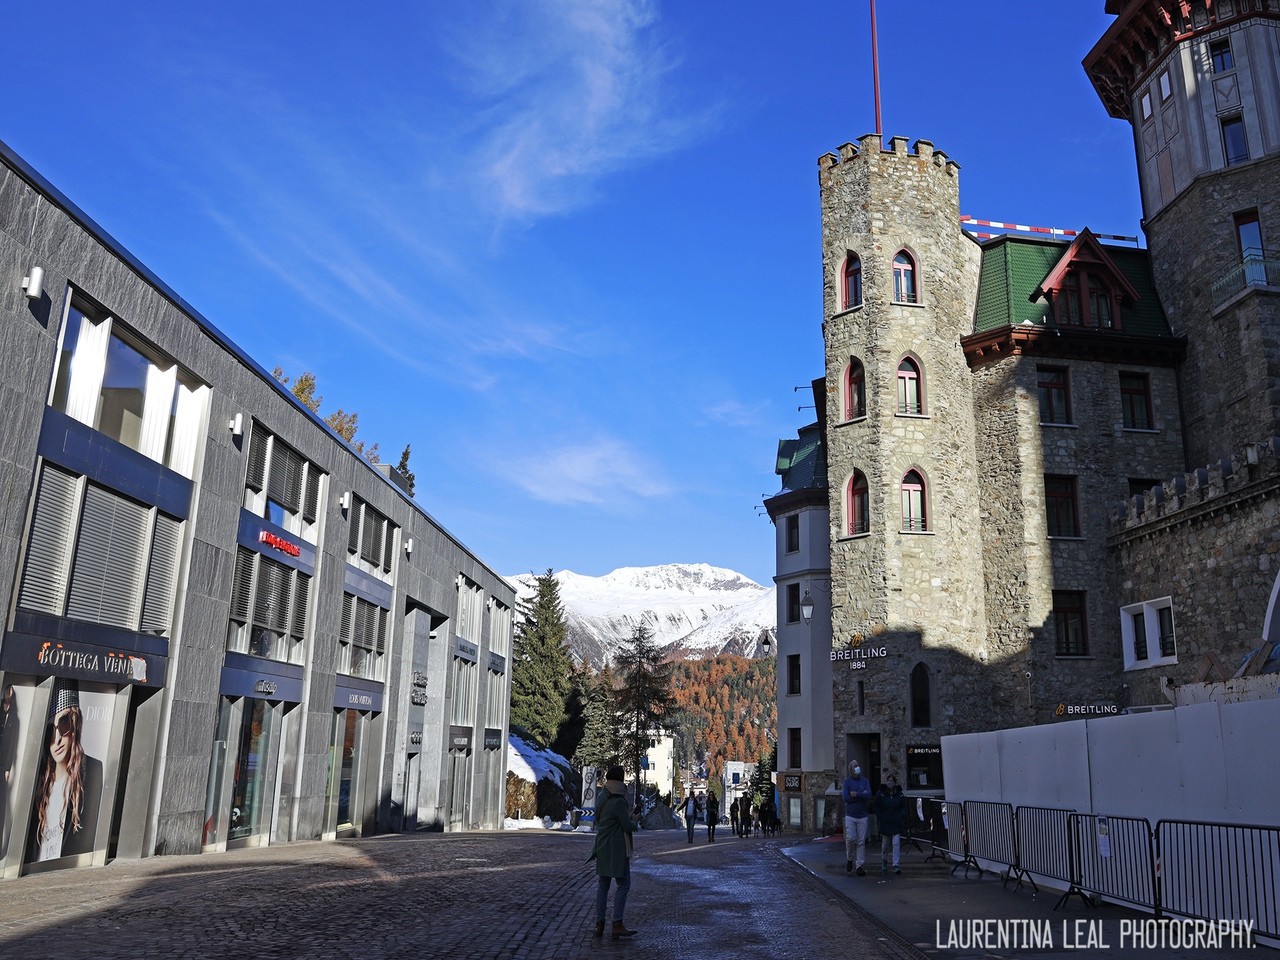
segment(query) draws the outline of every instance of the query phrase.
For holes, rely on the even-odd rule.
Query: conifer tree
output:
[[[642,622],[635,627],[631,636],[614,658],[619,676],[619,685],[616,698],[623,759],[634,772],[636,784],[640,781],[641,759],[648,750],[652,738],[662,730],[664,722],[674,703],[671,685],[671,664],[665,660],[663,652],[654,640],[652,629]]]
[[[521,619],[515,631],[513,655],[510,723],[527,731],[540,745],[548,746],[554,742],[566,717],[566,703],[570,690],[571,658],[566,646],[567,626],[558,586],[552,571],[548,569],[545,574],[535,577],[535,595],[520,603]]]
[[[415,475],[410,468],[409,462],[411,453],[411,445],[406,444],[396,468],[397,472],[404,478],[410,498],[414,496],[416,480]]]
[[[619,754],[618,727],[615,710],[614,685],[613,673],[608,666],[592,679],[584,694],[582,716],[582,735],[573,754],[574,767],[605,767],[617,761]]]

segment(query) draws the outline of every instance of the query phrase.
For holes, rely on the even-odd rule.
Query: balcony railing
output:
[[[1217,307],[1249,287],[1262,286],[1280,288],[1280,259],[1265,255],[1249,255],[1242,258],[1241,262],[1226,271],[1212,283],[1213,306]]]

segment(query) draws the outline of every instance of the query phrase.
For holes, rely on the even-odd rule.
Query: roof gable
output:
[[[1049,297],[1067,282],[1072,271],[1084,268],[1101,275],[1119,291],[1122,298],[1131,304],[1136,303],[1141,297],[1089,229],[1085,228],[1071,244],[1061,258],[1031,294],[1033,300]]]
[[[1050,326],[1054,321],[1053,309],[1048,299],[1034,295],[1064,258],[1072,245],[1062,240],[1006,235],[993,238],[982,243],[981,275],[974,317],[974,333],[981,333],[1012,325]],[[1149,252],[1141,248],[1098,243],[1098,247],[1124,280],[1124,284],[1116,283],[1115,290],[1121,290],[1127,285],[1139,295],[1136,299],[1121,297],[1121,327],[1126,333],[1148,337],[1172,337],[1151,274]]]

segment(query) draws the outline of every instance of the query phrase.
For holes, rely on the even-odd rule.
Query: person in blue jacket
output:
[[[868,827],[869,805],[872,795],[870,783],[863,774],[859,761],[849,762],[849,775],[844,781],[842,791],[844,811],[846,855],[846,872],[855,871],[858,876],[864,876],[865,850]]]
[[[624,911],[631,884],[630,861],[633,849],[633,835],[640,825],[632,819],[626,793],[623,767],[615,765],[608,768],[605,781],[596,802],[595,813],[596,837],[589,860],[595,860],[598,881],[594,937],[602,937],[605,925],[610,883],[615,881],[612,939],[619,939],[634,936],[638,931],[626,927],[623,920]]]

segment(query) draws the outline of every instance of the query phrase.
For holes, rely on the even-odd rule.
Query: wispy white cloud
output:
[[[522,220],[561,213],[591,201],[602,178],[685,147],[712,123],[711,111],[689,112],[677,99],[671,76],[680,63],[657,33],[657,4],[644,0],[558,0],[495,13],[501,23],[453,51],[471,79],[471,92],[485,105],[485,120],[472,157],[483,194],[499,217]]]
[[[746,404],[734,399],[727,399],[703,409],[703,414],[709,421],[730,426],[754,426],[762,423],[762,416],[768,409],[768,404],[764,402]]]
[[[408,21],[407,29],[422,28],[419,50],[436,59],[421,71],[421,87],[382,99],[363,87],[362,111],[341,110],[266,71],[242,70],[215,51],[193,48],[173,66],[203,79],[182,117],[235,116],[235,138],[220,136],[221,126],[192,121],[188,135],[200,143],[207,166],[203,181],[174,165],[169,175],[204,201],[208,217],[255,262],[322,315],[354,333],[366,344],[416,374],[482,391],[496,387],[510,362],[540,364],[571,356],[596,356],[617,347],[585,317],[574,320],[573,290],[552,308],[503,282],[501,242],[509,227],[578,208],[595,198],[602,179],[677,149],[706,134],[708,115],[695,116],[686,108],[673,72],[678,65],[659,29],[657,4],[646,0],[547,0],[534,5],[476,0],[463,5],[443,5]],[[229,207],[227,196],[253,200]]]
[[[494,466],[495,471],[537,500],[560,505],[591,504],[608,504],[621,507],[638,498],[648,499],[664,497],[673,492],[673,487],[656,468],[625,443],[615,438],[599,438],[594,441],[567,445],[508,456]]]

